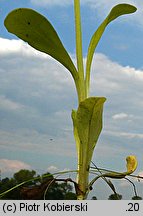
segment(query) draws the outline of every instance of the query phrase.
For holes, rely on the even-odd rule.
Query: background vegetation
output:
[[[74,193],[72,185],[66,182],[58,183],[54,177],[49,173],[45,173],[50,175],[51,176],[45,178],[42,177],[46,175],[45,174],[41,175],[37,175],[35,170],[29,170],[23,169],[13,174],[15,175],[10,178],[6,177],[2,179],[0,179],[0,193],[4,192],[21,183],[29,180],[33,179],[33,181],[30,181],[19,187],[7,193],[3,196],[0,199],[7,200],[20,200],[24,199],[29,200],[44,200],[42,199],[51,200],[76,200],[77,198],[76,194]],[[121,194],[113,194],[109,195],[108,200],[120,200],[123,198]],[[130,199],[135,200],[142,200],[142,197],[138,196],[134,196]],[[91,198],[93,200],[97,200],[98,198],[96,195]],[[38,179],[39,180],[34,180],[34,179]]]

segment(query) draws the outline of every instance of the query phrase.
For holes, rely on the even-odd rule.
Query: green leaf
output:
[[[73,110],[72,113],[72,117],[74,129],[74,134],[76,142],[78,157],[78,171],[77,180],[80,190],[82,193],[78,195],[78,199],[82,199],[84,195],[85,198],[87,193],[88,181],[90,164],[94,150],[94,148],[96,144],[102,129],[102,119],[103,105],[106,99],[103,97],[91,97],[84,100],[79,103],[79,106],[77,111]]]
[[[103,105],[106,99],[103,97],[90,97],[81,102],[80,102],[76,115],[76,122],[77,130],[80,142],[81,148],[80,148],[82,152],[81,154],[83,158],[81,159],[83,162],[83,159],[88,166],[91,160],[95,145],[96,145],[98,138],[102,129],[102,119]]]
[[[23,8],[18,8],[9,13],[6,18],[4,22],[4,23],[6,27],[9,32],[14,34],[24,41],[28,42],[29,45],[42,52],[46,53],[51,56],[58,61],[68,69],[71,73],[74,79],[77,79],[77,71],[69,55],[65,49],[57,33],[54,28],[48,20],[43,16],[37,12],[31,9]]]
[[[113,8],[109,14],[93,35],[90,42],[88,50],[87,58],[86,69],[86,83],[87,91],[89,90],[90,74],[90,70],[93,57],[96,47],[97,46],[99,41],[101,37],[104,32],[105,29],[110,22],[114,20],[118,17],[122,15],[127,14],[134,13],[137,9],[137,8],[131,5],[127,4],[120,4],[113,7]]]
[[[78,159],[80,158],[80,154],[79,156],[80,152],[80,142],[77,129],[77,111],[76,110],[72,110],[72,114],[71,115],[73,123],[73,130],[76,143],[76,147],[77,151]]]

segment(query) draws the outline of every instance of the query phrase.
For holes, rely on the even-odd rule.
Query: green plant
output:
[[[57,33],[54,28],[48,20],[43,16],[35,11],[31,9],[23,8],[16,9],[8,14],[6,18],[4,23],[8,31],[14,34],[23,40],[36,49],[43,52],[48,54],[58,61],[70,71],[74,81],[77,93],[78,99],[78,110],[72,110],[73,130],[76,143],[77,151],[78,162],[77,183],[78,187],[77,194],[78,199],[86,199],[91,186],[96,179],[89,183],[89,177],[90,165],[95,146],[97,142],[102,129],[102,120],[103,106],[106,99],[105,97],[89,97],[90,83],[90,74],[92,61],[95,50],[101,37],[109,23],[111,22],[121,15],[133,13],[137,10],[134,6],[127,4],[120,4],[115,6],[93,35],[90,41],[87,54],[86,67],[84,71],[82,48],[82,31],[81,27],[80,6],[80,0],[74,0],[75,22],[76,46],[77,68],[74,64],[71,58],[66,50],[63,45]],[[128,171],[122,174],[122,175],[114,172],[112,173],[107,173],[107,175],[101,175],[102,178],[108,177],[117,178],[123,178],[126,174],[130,174],[135,170],[137,165],[136,158],[133,156],[129,156],[127,163]],[[109,185],[112,187],[111,182]]]

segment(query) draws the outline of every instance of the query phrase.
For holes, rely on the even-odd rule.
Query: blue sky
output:
[[[77,101],[75,89],[72,79],[68,71],[50,57],[34,50],[15,36],[7,32],[3,24],[5,16],[12,10],[19,7],[29,7],[34,9],[46,16],[56,29],[63,43],[75,62],[75,44],[73,0],[62,1],[54,0],[23,0],[10,2],[5,0],[0,0],[0,78],[0,165],[2,172],[2,176],[11,175],[18,170],[23,168],[34,169],[41,173],[48,171],[52,172],[67,169],[76,169],[76,149],[72,132],[71,110],[77,108]],[[98,45],[92,66],[91,89],[91,96],[105,96],[107,99],[104,109],[104,127],[97,145],[93,159],[97,166],[121,171],[126,169],[125,164],[125,160],[126,156],[133,154],[137,156],[139,164],[136,173],[143,173],[143,158],[142,154],[143,144],[143,102],[142,98],[143,84],[143,62],[142,58],[143,40],[143,3],[139,0],[127,0],[123,2],[134,4],[139,9],[135,14],[122,16],[108,27],[99,45]],[[108,5],[106,0],[81,0],[81,8],[83,35],[83,47],[84,61],[86,57],[87,50],[91,36],[115,4],[122,3],[122,0],[108,0]],[[112,192],[108,190],[101,195],[100,191],[104,188],[100,181],[96,191],[97,197],[101,198],[106,198]],[[117,182],[117,186],[120,188],[119,192],[124,193],[124,188],[131,188],[123,181]]]

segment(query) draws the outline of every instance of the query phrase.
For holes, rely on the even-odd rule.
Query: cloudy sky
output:
[[[50,57],[33,49],[15,36],[7,32],[3,23],[6,16],[11,10],[20,7],[28,7],[36,10],[48,18],[57,31],[65,47],[68,51],[76,65],[75,50],[74,19],[73,4],[73,0],[28,0],[12,1],[0,0],[0,105],[0,168],[2,173],[2,177],[12,174],[20,169],[35,169],[38,173],[43,173],[48,170],[51,172],[68,169],[76,169],[76,149],[72,131],[71,110],[77,108],[77,97],[74,84],[70,73],[58,63]],[[137,156],[139,165],[136,173],[142,173],[143,169],[143,97],[142,93],[143,89],[143,60],[142,56],[143,44],[143,3],[139,0],[126,0],[124,2],[133,4],[139,9],[135,14],[122,16],[112,23],[107,29],[96,51],[92,65],[91,88],[90,94],[93,96],[105,96],[107,99],[104,109],[104,126],[94,154],[93,161],[99,167],[121,171],[126,169],[125,164],[125,159],[128,155],[133,154]],[[83,45],[84,61],[86,61],[87,50],[91,36],[109,12],[112,7],[117,4],[122,2],[121,0],[108,0],[108,5],[106,0],[81,0],[81,7],[83,38]],[[107,194],[100,195],[101,186],[99,182],[96,193],[99,198],[107,198],[111,191],[107,189]],[[130,187],[122,181],[118,186],[122,185],[122,189]]]

